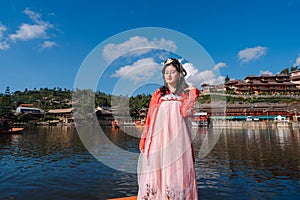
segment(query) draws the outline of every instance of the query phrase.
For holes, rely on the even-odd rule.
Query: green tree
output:
[[[289,73],[289,68],[287,68],[283,69],[280,73],[280,74],[284,74],[288,75]]]
[[[230,79],[228,75],[226,75],[225,82],[231,81],[230,80]]]
[[[1,97],[0,106],[0,117],[10,118],[14,115],[13,114],[11,110],[11,96],[10,89],[7,85],[6,91],[5,89],[5,94]]]
[[[298,69],[298,66],[291,66],[293,67],[283,69],[280,73],[283,74],[290,75],[291,73],[292,72]]]
[[[148,108],[149,106],[150,101],[151,99],[151,95],[140,94],[134,97],[130,97],[129,104],[131,109],[136,110],[138,110],[142,108]]]
[[[298,68],[298,66],[293,66],[290,68],[290,72],[296,71]]]

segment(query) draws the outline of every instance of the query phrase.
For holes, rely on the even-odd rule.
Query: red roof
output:
[[[19,107],[33,107],[33,104],[20,104]]]

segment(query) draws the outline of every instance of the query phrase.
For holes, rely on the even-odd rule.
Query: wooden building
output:
[[[299,85],[296,83],[291,81],[291,79],[289,75],[281,74],[272,75],[264,74],[265,75],[258,76],[252,75],[248,75],[244,80],[246,81],[239,81],[241,80],[234,81],[230,81],[225,83],[225,89],[230,89],[228,88],[234,89],[237,94],[277,94],[275,93],[290,94],[299,93],[300,91]]]
[[[298,89],[299,87],[300,89],[300,69],[294,71],[293,72],[292,70],[290,78],[292,83],[296,84]]]
[[[258,103],[252,104],[248,103],[240,104],[229,104],[225,105],[224,102],[215,102],[213,105],[209,103],[203,104],[198,105],[196,112],[207,112],[209,116],[213,119],[217,119],[238,120],[246,120],[248,116],[252,116],[257,118],[260,120],[274,120],[275,117],[280,116],[284,116],[288,119],[292,120],[293,115],[298,115],[294,108],[290,105],[286,103]]]
[[[57,118],[65,124],[70,124],[74,122],[74,118],[72,113],[74,109],[72,108],[66,108],[64,109],[56,109],[48,110],[47,114],[56,118]]]

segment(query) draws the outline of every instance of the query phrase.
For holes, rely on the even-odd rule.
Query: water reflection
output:
[[[27,130],[24,135],[0,135],[0,161],[1,165],[0,178],[0,199],[99,199],[135,195],[137,191],[136,173],[121,172],[103,164],[93,157],[82,143],[75,128],[70,127],[42,127]],[[222,130],[219,140],[208,155],[203,158],[196,157],[197,182],[200,199],[298,199],[300,195],[299,183],[300,177],[300,136],[299,129],[281,128],[267,129],[226,129]],[[138,137],[143,129],[132,127],[124,127],[120,129],[103,128],[106,139],[99,137],[96,127],[82,127],[86,137],[94,145],[96,156],[108,158],[122,169],[129,167],[136,168],[137,158],[114,154],[111,144],[127,152],[138,153]],[[195,151],[198,156],[202,148],[205,144],[209,147],[218,135],[210,128],[193,129]]]
[[[229,194],[235,194],[237,199],[263,199],[272,197],[280,199],[293,199],[299,197],[300,163],[299,158],[300,154],[299,147],[299,130],[294,130],[281,128],[279,129],[240,129],[226,130],[221,136],[217,144],[207,157],[201,160],[197,160],[197,173],[199,182],[200,194],[209,200],[211,196],[204,192],[213,190],[222,196],[232,196]],[[246,194],[249,196],[244,196]]]
[[[129,134],[125,133],[122,129],[118,129],[107,127],[102,127],[102,130],[98,129],[101,127],[77,127],[78,132],[80,133],[80,137],[83,143],[90,153],[98,160],[102,163],[111,168],[121,171],[129,173],[136,173],[137,169],[137,165],[136,165],[139,155],[138,145],[139,143],[139,138],[132,136],[134,132]]]

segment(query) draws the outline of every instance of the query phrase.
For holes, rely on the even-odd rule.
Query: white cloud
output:
[[[0,41],[3,37],[3,35],[6,30],[7,30],[6,26],[4,26],[0,21]]]
[[[42,45],[42,49],[50,48],[58,45],[54,42],[52,41],[44,41],[44,43]]]
[[[17,30],[13,33],[9,34],[8,33],[6,37],[4,37],[4,33],[7,29],[0,21],[0,50],[4,50],[9,48],[11,42],[15,42],[19,40],[24,41],[42,38],[42,39],[51,38],[51,34],[50,36],[49,31],[51,29],[56,29],[54,30],[59,31],[54,25],[48,22],[41,19],[41,14],[33,11],[28,8],[27,8],[22,12],[33,22],[31,23],[22,23]],[[42,45],[41,44],[42,48],[43,49],[51,47],[56,46],[58,45],[54,42],[44,41]]]
[[[190,63],[184,63],[183,66],[187,73],[187,76],[184,78],[188,79],[193,76],[194,76],[199,73],[199,70]]]
[[[5,31],[7,30],[6,26],[4,26],[0,21],[0,50],[4,50],[9,49],[9,45],[6,40],[5,40],[3,36]]]
[[[160,72],[161,66],[160,64],[154,62],[153,58],[144,58],[135,62],[131,65],[127,65],[123,67],[122,67],[114,73],[111,77],[116,77],[125,78],[134,81],[134,82],[145,81],[149,80],[155,77]]]
[[[17,30],[16,34],[11,34],[10,37],[13,41],[20,40],[28,40],[37,38],[44,37],[46,36],[45,27],[40,25],[36,25],[24,24],[20,26],[19,30]]]
[[[219,70],[221,68],[226,67],[226,63],[220,62],[216,64],[213,68],[213,70]]]
[[[184,63],[183,66],[187,72],[187,76],[185,77],[188,84],[195,85],[193,86],[200,87],[203,83],[207,83],[211,85],[217,85],[223,83],[225,78],[224,77],[217,74],[212,70],[208,70],[200,71],[190,63]]]
[[[300,68],[300,53],[296,59],[295,66],[299,66]]]
[[[0,50],[4,50],[9,49],[10,46],[9,45],[6,41],[0,41]]]
[[[128,52],[135,50],[140,49],[140,51],[135,53],[139,54],[147,52],[150,48],[159,49],[163,49],[169,51],[175,51],[177,48],[174,42],[170,40],[167,40],[163,38],[159,39],[154,39],[151,41],[144,37],[138,36],[133,36],[126,41],[122,43],[118,44],[115,44],[111,43],[105,46],[102,53],[108,63],[112,62],[112,61]]]
[[[274,75],[273,72],[266,70],[267,71],[261,70],[260,73],[262,75],[266,74],[270,75]]]
[[[256,60],[263,56],[264,55],[266,55],[267,49],[267,47],[257,46],[258,47],[251,48],[247,48],[240,51],[239,50],[238,56],[242,63],[246,63],[250,61]]]
[[[9,36],[11,40],[15,42],[17,40],[29,40],[38,38],[42,38],[47,37],[47,30],[54,27],[53,25],[41,19],[41,14],[35,12],[30,10],[31,9],[27,8],[22,12],[25,14],[34,22],[34,24],[30,24],[26,23],[22,24],[16,32],[15,34],[12,34]]]
[[[41,24],[42,21],[40,20],[41,16],[42,15],[33,11],[28,8],[27,8],[22,12],[27,15],[28,15],[29,18],[34,22],[38,24]]]

